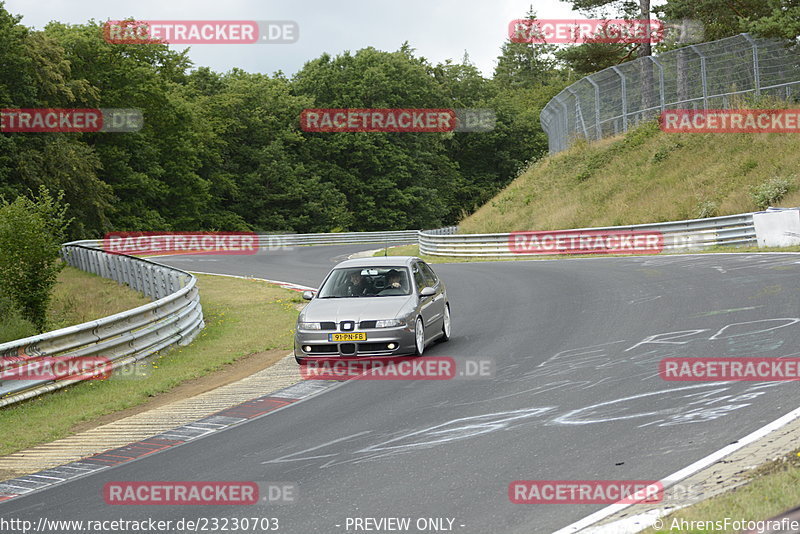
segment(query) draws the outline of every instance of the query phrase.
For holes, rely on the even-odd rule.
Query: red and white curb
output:
[[[250,400],[194,421],[160,433],[145,439],[99,453],[79,460],[24,476],[0,482],[0,502],[6,501],[29,494],[85,476],[134,461],[187,443],[270,414],[343,384],[339,382],[327,382],[308,381],[298,383],[267,395]]]

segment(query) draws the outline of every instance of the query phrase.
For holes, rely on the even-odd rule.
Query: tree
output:
[[[732,36],[749,30],[752,23],[759,20],[770,17],[775,11],[781,11],[782,5],[797,4],[797,0],[738,0],[734,1],[726,0],[670,0],[665,4],[656,9],[668,20],[680,20],[687,19],[701,22],[705,40],[710,41]],[[785,11],[780,18],[785,14],[789,23],[790,13]]]
[[[0,292],[17,306],[24,318],[29,319],[40,332],[45,331],[47,320],[47,309],[58,273],[64,265],[59,261],[61,245],[69,222],[66,218],[67,207],[62,204],[63,194],[53,197],[46,187],[41,187],[37,196],[30,198],[20,196],[10,203],[4,198],[0,199]]]
[[[494,71],[494,80],[502,86],[510,88],[530,88],[547,83],[556,67],[556,52],[558,47],[552,44],[531,42],[532,43],[515,42],[510,38],[502,45],[501,53]],[[531,5],[524,20],[537,21],[537,16]]]
[[[759,36],[770,38],[780,38],[795,41],[800,37],[800,0],[772,0],[766,3],[771,9],[770,13],[755,20],[748,20],[746,26],[747,30]]]
[[[0,195],[12,198],[45,184],[55,190],[63,191],[70,208],[69,216],[76,220],[68,234],[73,237],[79,237],[107,226],[111,195],[110,189],[98,176],[101,164],[97,154],[81,140],[83,134],[30,134],[4,133],[0,138]],[[40,32],[30,31],[19,23],[19,17],[11,16],[0,2],[0,108],[50,108],[93,107],[97,102],[97,91],[86,80],[74,76],[65,50],[53,39]]]
[[[303,145],[303,160],[308,171],[319,178],[323,184],[336,189],[347,197],[347,210],[353,215],[351,230],[374,230],[436,227],[446,223],[458,177],[458,168],[446,153],[445,140],[452,133],[306,133]],[[309,97],[316,108],[451,108],[455,102],[447,96],[449,91],[459,92],[455,86],[445,88],[436,78],[436,70],[423,58],[416,58],[407,43],[395,52],[383,52],[369,47],[354,53],[346,52],[334,58],[326,54],[306,64],[293,80],[293,90],[296,95]],[[444,68],[439,70],[440,78],[451,76],[454,71]]]
[[[652,13],[650,0],[638,0],[638,4],[631,0],[571,0],[574,8],[593,14],[601,13],[605,16],[610,12],[615,13],[615,17],[630,19],[636,17],[643,22],[645,39],[637,43],[626,43],[624,39],[608,45],[608,53],[605,57],[606,61],[612,57],[615,50],[618,54],[626,50],[625,54],[620,58],[620,63],[631,58],[634,52],[640,58],[645,58],[652,55],[651,29],[650,22]],[[639,61],[639,68],[641,92],[641,109],[650,109],[654,107],[655,100],[654,91],[654,65],[648,61]],[[603,57],[601,53],[605,47],[596,42],[590,42],[582,49],[574,50],[562,55],[562,59],[578,64],[592,64],[587,58],[594,58],[594,63],[597,63],[597,57]]]

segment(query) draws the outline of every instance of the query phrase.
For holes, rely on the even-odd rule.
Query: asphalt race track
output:
[[[800,255],[728,254],[447,264],[433,266],[447,283],[453,316],[453,340],[428,347],[425,355],[494,360],[495,377],[438,381],[352,381],[267,416],[164,452],[0,504],[0,516],[7,518],[108,519],[129,518],[278,517],[281,533],[344,533],[346,517],[377,517],[448,518],[457,534],[553,532],[605,506],[511,504],[506,492],[513,480],[660,479],[729,444],[800,406],[796,384],[789,382],[665,382],[658,375],[658,362],[664,357],[800,356]],[[299,493],[297,504],[247,507],[109,506],[102,499],[105,482],[131,480],[215,480],[282,481],[296,483]],[[373,248],[367,245],[305,247],[254,256],[174,257],[161,261],[188,270],[253,276],[316,286],[330,267],[351,252]]]

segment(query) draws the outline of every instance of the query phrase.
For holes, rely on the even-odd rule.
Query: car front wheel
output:
[[[446,304],[444,310],[443,322],[442,331],[443,334],[441,339],[444,343],[449,340],[451,335],[451,321],[449,304]]]
[[[416,321],[415,328],[415,353],[417,356],[421,356],[425,348],[425,340],[424,327],[422,319],[418,317]]]

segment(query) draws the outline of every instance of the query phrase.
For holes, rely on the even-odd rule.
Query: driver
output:
[[[401,274],[398,270],[392,269],[387,272],[387,282],[386,289],[401,289],[401,282],[402,278]]]

